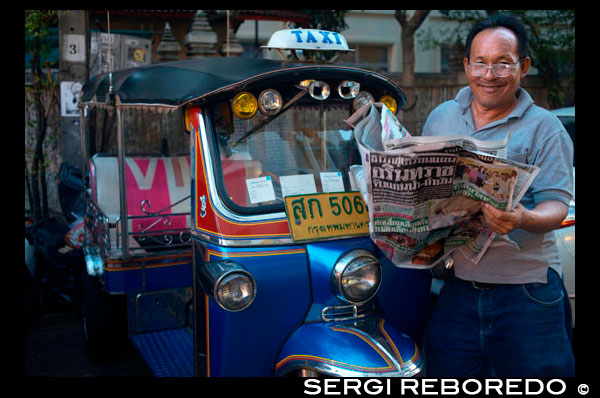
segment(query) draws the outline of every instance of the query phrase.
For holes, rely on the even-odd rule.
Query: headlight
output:
[[[234,97],[232,101],[232,110],[236,117],[243,119],[248,119],[254,116],[258,108],[258,103],[256,97],[252,93],[248,92],[241,92]]]
[[[339,84],[338,89],[338,93],[340,97],[344,99],[348,99],[355,98],[358,94],[360,90],[360,83],[353,81],[345,80]]]
[[[359,109],[363,106],[365,105],[375,103],[374,98],[372,94],[366,91],[361,91],[356,97],[353,102],[353,106],[355,111]]]
[[[274,115],[278,113],[281,109],[283,103],[281,95],[277,90],[271,89],[267,89],[262,92],[259,96],[258,101],[260,111],[264,114],[268,116]]]
[[[215,301],[223,308],[230,311],[240,311],[248,307],[254,299],[255,295],[255,284],[253,278],[247,273],[234,272],[225,276],[216,283],[215,290]]]
[[[310,83],[308,88],[309,94],[315,99],[320,100],[324,100],[328,98],[330,94],[330,86],[326,82],[320,81],[314,81]]]
[[[207,295],[212,296],[219,306],[228,311],[240,311],[248,307],[253,301],[256,295],[256,284],[254,279],[251,274],[240,265],[231,261],[226,260],[224,261],[211,262],[203,264],[199,267],[198,278],[198,282]]]
[[[187,132],[191,132],[191,109],[190,107],[186,107],[184,111],[184,123],[185,129]]]
[[[313,79],[308,79],[301,81],[299,84],[300,87],[308,89],[311,83],[315,82],[317,80]]]
[[[381,279],[381,266],[378,260],[371,252],[362,249],[358,249],[349,252],[341,257],[336,264],[332,273],[331,279],[332,289],[338,298],[343,301],[353,304],[359,304],[365,302],[373,297],[376,293],[380,285]]]
[[[394,114],[396,114],[397,108],[397,104],[394,98],[388,95],[383,95],[378,101],[384,103],[389,110]]]

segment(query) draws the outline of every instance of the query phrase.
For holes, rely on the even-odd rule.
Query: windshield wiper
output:
[[[275,115],[271,116],[266,119],[261,123],[251,129],[247,132],[240,138],[232,144],[232,148],[236,146],[241,142],[245,140],[250,136],[263,127],[281,115],[286,111],[296,102],[300,99],[308,92],[307,89],[302,87],[302,91],[298,93],[285,104],[280,112]]]

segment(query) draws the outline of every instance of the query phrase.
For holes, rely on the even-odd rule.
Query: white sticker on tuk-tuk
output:
[[[250,202],[253,204],[275,200],[275,194],[272,180],[270,176],[266,176],[262,177],[254,178],[250,179],[246,179],[246,183],[248,191]]]
[[[342,173],[338,171],[339,172],[321,172],[320,175],[323,192],[345,192]]]
[[[302,175],[297,175],[281,176],[280,179],[282,194],[283,197],[292,195],[307,194],[317,193],[314,177],[312,174],[300,174]]]

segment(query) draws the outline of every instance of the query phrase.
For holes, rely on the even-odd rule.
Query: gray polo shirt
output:
[[[470,107],[473,97],[470,87],[465,87],[459,91],[455,99],[442,103],[431,112],[424,126],[422,135],[466,135],[485,140],[495,140],[504,138],[508,130],[512,132],[507,150],[508,158],[523,163],[539,166],[541,170],[520,202],[525,208],[532,209],[538,203],[551,200],[556,200],[568,205],[573,195],[573,144],[564,127],[557,117],[548,111],[535,105],[530,95],[522,87],[517,91],[518,102],[515,108],[507,117],[493,122],[476,131]],[[559,254],[554,231],[543,234],[530,233],[520,229],[512,232],[507,235],[518,244],[519,248],[508,245],[501,245],[499,241],[494,241],[478,264],[474,265],[458,252],[453,253],[456,276],[462,279],[491,283],[515,283],[546,282],[547,267],[552,267],[562,274]]]

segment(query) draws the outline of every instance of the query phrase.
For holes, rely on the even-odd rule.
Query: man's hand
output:
[[[524,212],[527,211],[523,206],[519,204],[511,211],[502,211],[486,203],[482,203],[482,211],[484,215],[487,226],[493,231],[498,234],[503,235],[521,227],[522,220],[524,216]]]
[[[507,234],[517,229],[522,229],[534,233],[545,233],[558,228],[568,213],[568,206],[558,201],[549,201],[540,203],[534,209],[529,210],[519,204],[511,211],[504,211],[497,209],[486,203],[482,203],[482,210],[487,226],[493,231],[501,235]]]

